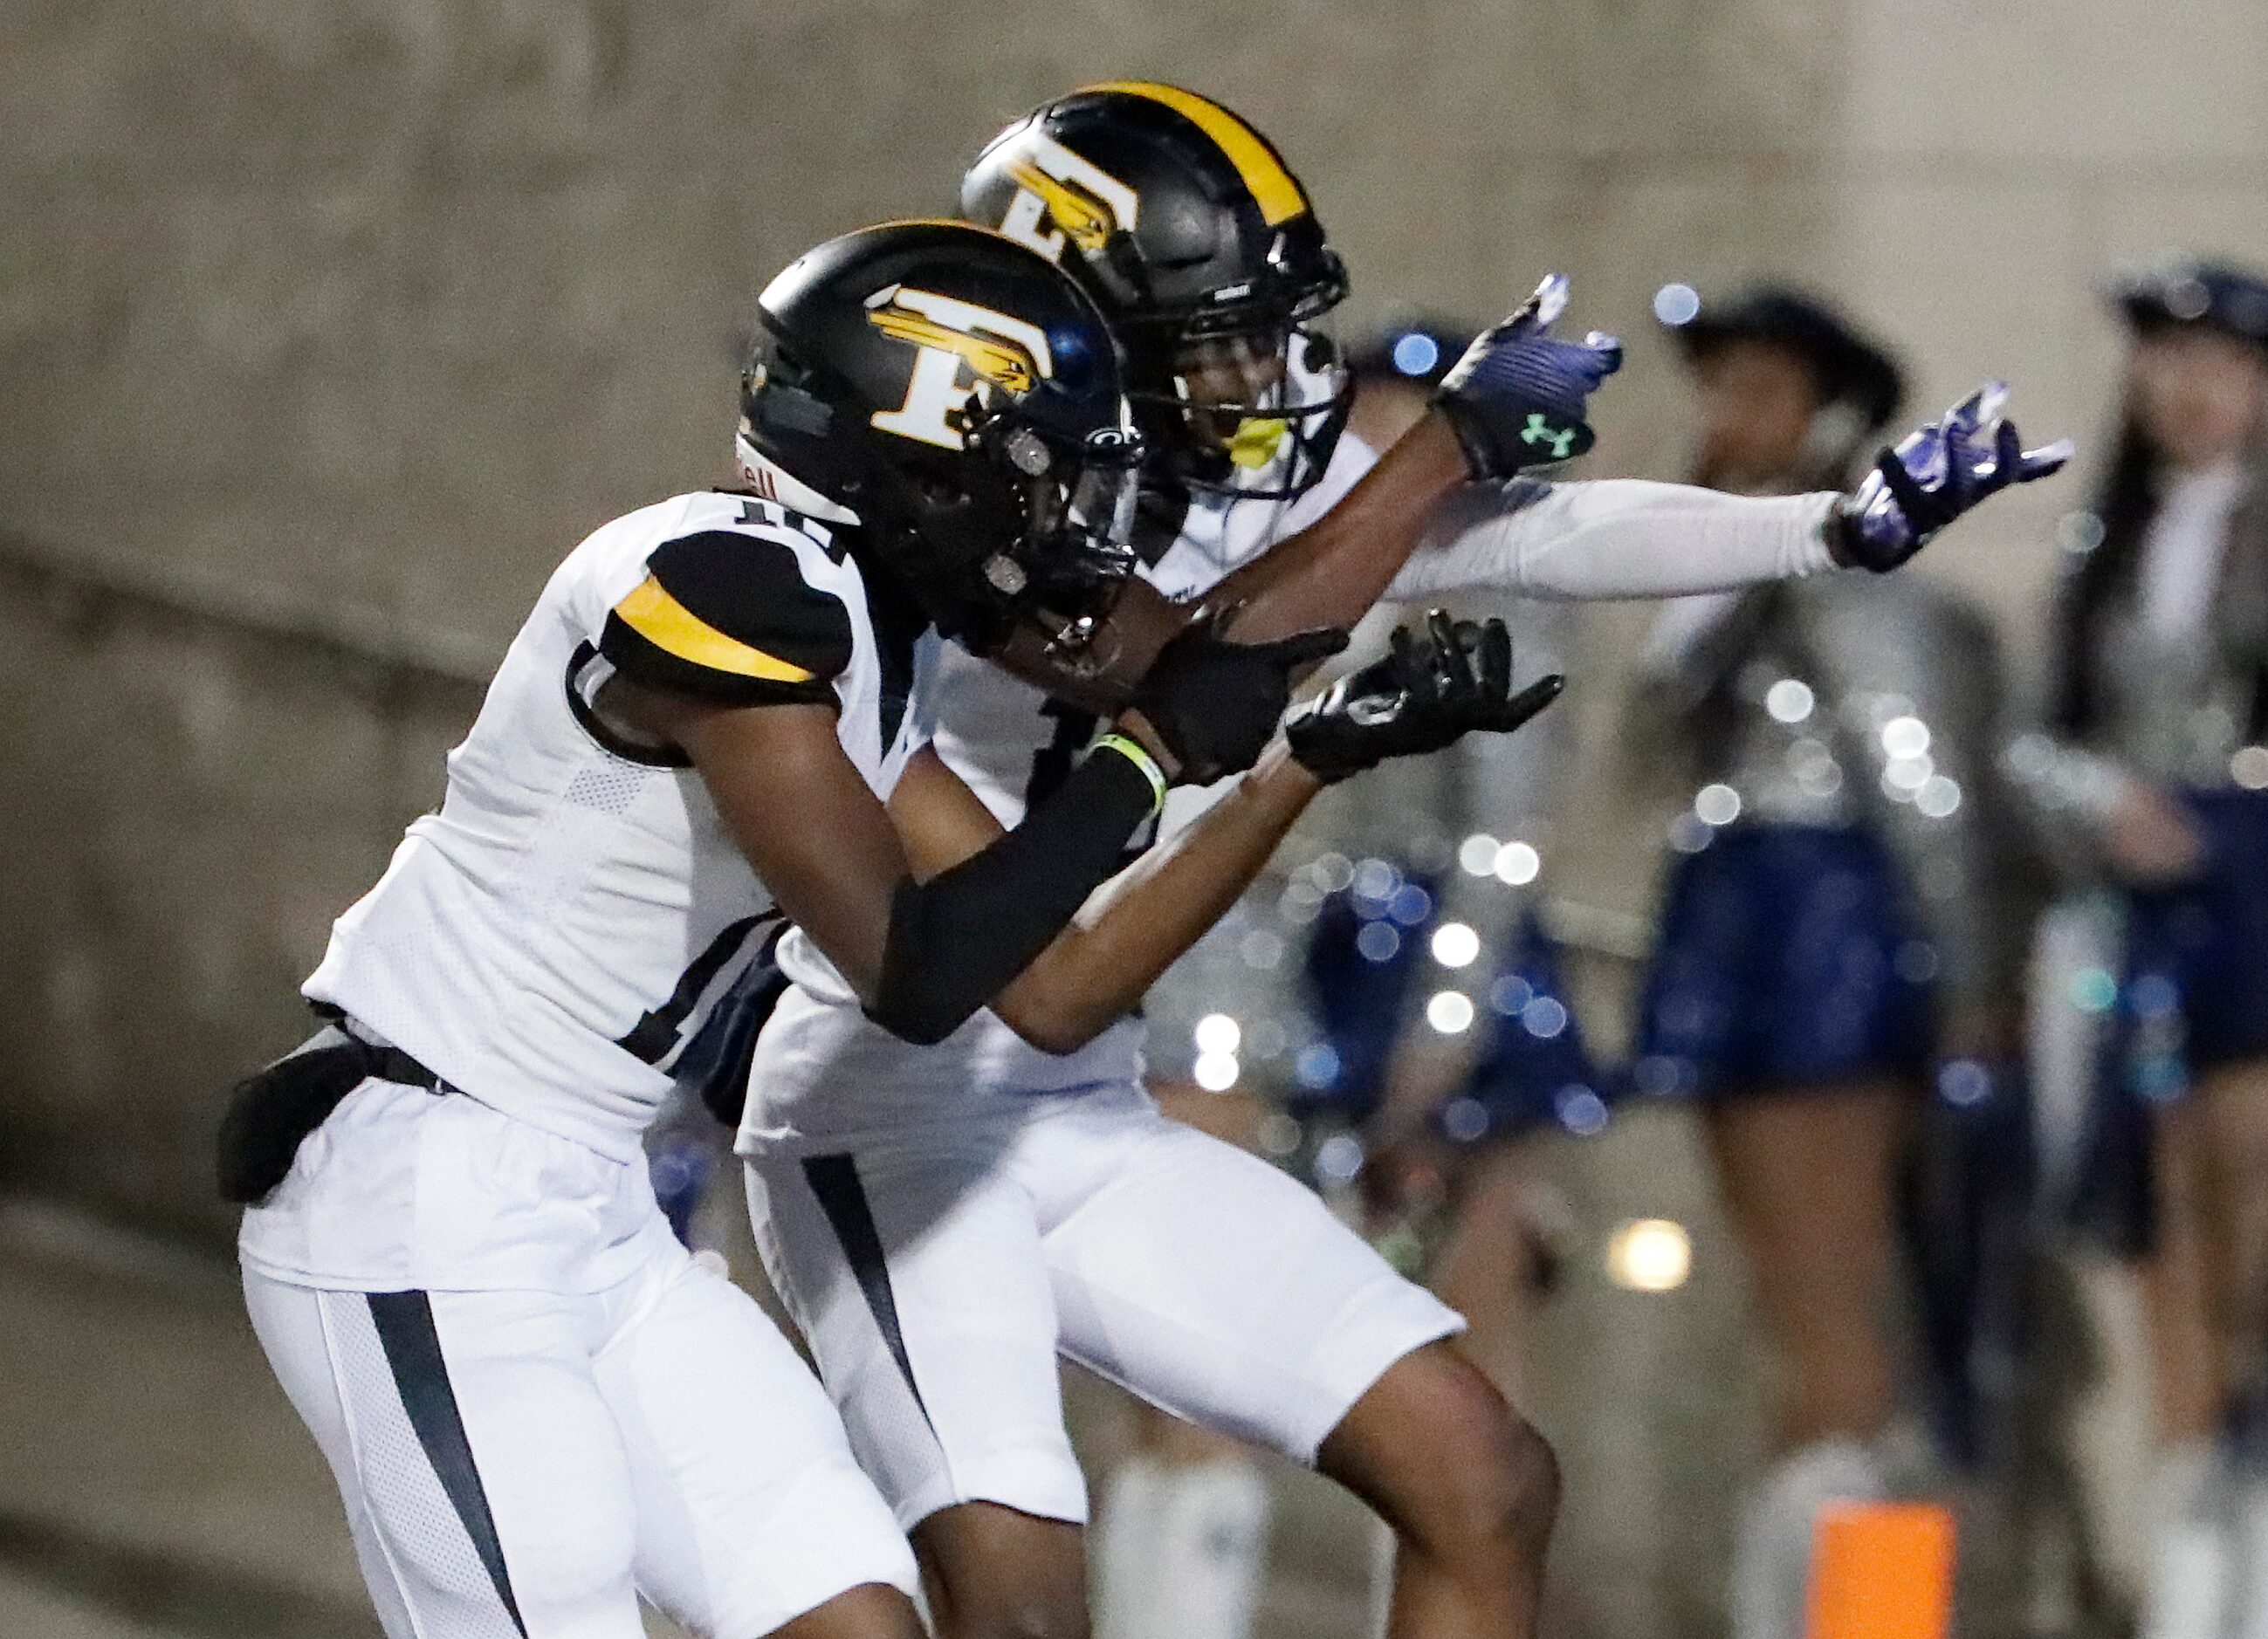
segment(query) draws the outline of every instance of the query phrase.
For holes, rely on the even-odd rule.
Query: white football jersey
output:
[[[740,1147],[752,1151],[913,1125],[952,1126],[982,1115],[987,1104],[1138,1079],[1143,1071],[1141,1022],[1123,1018],[1078,1053],[1054,1056],[1030,1047],[987,1009],[934,1047],[916,1047],[890,1035],[865,1018],[852,989],[799,931],[790,930],[778,948],[779,966],[792,981],[759,1040]],[[936,750],[1006,827],[1067,775],[1096,730],[1096,717],[1052,699],[993,665],[948,647],[939,658],[934,701]],[[1342,436],[1322,479],[1294,501],[1224,500],[1194,504],[1180,534],[1143,575],[1168,597],[1193,597],[1322,516],[1375,463],[1376,455],[1352,436]],[[1203,812],[1218,790],[1174,791],[1160,829],[1169,834]]]
[[[599,720],[590,703],[615,672],[726,702],[806,701],[838,707],[840,742],[871,788],[885,798],[926,734],[939,643],[924,620],[895,595],[868,586],[827,525],[769,500],[703,491],[644,508],[597,530],[559,566],[510,648],[468,737],[450,754],[444,804],[411,825],[382,879],[335,923],[325,959],[303,989],[317,1003],[342,1011],[482,1103],[620,1159],[635,1156],[683,1046],[778,924],[773,899],[727,834],[697,773],[624,744]]]

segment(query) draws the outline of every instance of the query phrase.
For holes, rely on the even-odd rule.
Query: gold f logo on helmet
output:
[[[1006,165],[1006,173],[1020,187],[1039,197],[1057,228],[1083,252],[1100,251],[1119,224],[1109,206],[1072,181],[1051,176],[1027,159],[1014,159]]]
[[[1136,191],[1082,156],[1036,129],[1027,129],[1012,140],[1012,151],[1004,158],[1004,171],[1018,187],[999,225],[1002,232],[1058,263],[1067,241],[1087,254],[1100,250],[1113,232],[1134,228],[1139,203]]]
[[[885,335],[910,344],[917,349],[904,401],[897,409],[874,412],[869,420],[875,429],[955,450],[964,447],[964,435],[953,423],[983,382],[1019,395],[1052,374],[1052,356],[1045,333],[1040,327],[980,305],[931,291],[894,285],[867,299],[867,320]]]
[[[1027,392],[1040,376],[1030,350],[1015,342],[964,333],[902,306],[894,305],[871,312],[868,320],[885,334],[922,347],[957,355],[973,373],[1012,393]]]

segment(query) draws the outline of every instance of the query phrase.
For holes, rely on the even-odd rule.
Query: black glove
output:
[[[1167,772],[1174,783],[1207,783],[1250,768],[1272,736],[1290,700],[1294,673],[1345,648],[1348,634],[1336,628],[1309,630],[1265,644],[1240,644],[1223,638],[1219,630],[1230,610],[1192,628],[1165,645],[1129,702],[1149,724],[1175,767]]]
[[[1593,331],[1580,343],[1559,341],[1547,332],[1565,305],[1567,281],[1556,274],[1547,278],[1530,298],[1506,320],[1480,335],[1443,379],[1434,396],[1434,405],[1448,417],[1463,449],[1471,476],[1476,480],[1502,479],[1527,467],[1571,459],[1590,449],[1594,435],[1585,418],[1588,397],[1622,364],[1622,344],[1610,335]]]
[[[1422,637],[1407,626],[1394,632],[1389,655],[1339,681],[1294,711],[1285,726],[1293,757],[1328,784],[1375,766],[1381,761],[1445,749],[1469,731],[1508,732],[1520,727],[1559,695],[1565,679],[1554,673],[1513,694],[1511,637],[1503,620],[1457,623],[1439,609],[1428,613]]]

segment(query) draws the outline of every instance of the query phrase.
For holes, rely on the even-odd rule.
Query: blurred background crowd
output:
[[[1955,1513],[1963,1632],[2268,1635],[2268,13],[2242,0],[2150,14],[2107,0],[2003,12],[1933,0],[1335,4],[632,4],[627,0],[23,1],[0,17],[0,744],[12,869],[0,878],[0,1631],[72,1635],[369,1634],[326,1474],[260,1363],[234,1301],[208,1161],[220,1088],[297,1038],[296,983],[438,778],[505,639],[553,562],[607,516],[715,476],[740,318],[762,279],[806,244],[866,220],[939,209],[976,145],[1020,109],[1092,78],[1139,75],[1192,84],[1248,115],[1300,171],[1349,265],[1358,430],[1383,448],[1470,335],[1550,269],[1573,276],[1572,318],[1630,343],[1578,476],[1640,474],[1758,495],[1842,486],[1911,418],[2002,374],[2032,432],[2080,439],[2075,468],[1952,530],[1908,576],[1809,580],[1656,607],[1504,606],[1526,670],[1565,669],[1570,697],[1529,731],[1333,793],[1249,898],[1151,998],[1152,1071],[1172,1111],[1293,1168],[1469,1317],[1475,1352],[1557,1444],[1569,1476],[1550,1617],[1562,1634],[1793,1639],[1815,1514],[1837,1498],[1933,1498]],[[1373,1538],[1351,1503],[1083,1384],[1074,1398],[1097,1499],[1099,1622],[1109,1639],[1367,1632]],[[659,1135],[654,1165],[688,1237],[759,1282],[718,1131],[695,1113]]]

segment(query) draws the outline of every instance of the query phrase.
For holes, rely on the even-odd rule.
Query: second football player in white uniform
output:
[[[779,951],[789,988],[759,1039],[740,1143],[765,1262],[810,1342],[859,1457],[913,1535],[946,1635],[1084,1632],[1086,1492],[1061,1422],[1057,1351],[1174,1413],[1320,1466],[1367,1500],[1397,1532],[1396,1635],[1529,1631],[1557,1483],[1547,1447],[1444,1340],[1462,1324],[1271,1166],[1161,1117],[1143,1089],[1139,1022],[1125,1020],[1077,1052],[1047,1054],[983,1013],[934,1047],[914,1048],[875,1028],[810,941],[791,932]],[[1170,85],[1096,86],[1042,107],[994,140],[964,183],[964,209],[1060,261],[1108,312],[1128,358],[1130,393],[1152,445],[1138,531],[1151,584],[1174,597],[1203,592],[1340,502],[1376,458],[1336,430],[1336,370],[1310,322],[1343,294],[1344,279],[1301,187],[1265,139],[1219,106]],[[1926,430],[1861,494],[1743,501],[1648,482],[1543,485],[1513,474],[1587,447],[1583,401],[1619,359],[1609,338],[1562,343],[1545,334],[1557,293],[1482,339],[1447,381],[1427,437],[1454,434],[1473,479],[1427,521],[1431,540],[1393,584],[1396,599],[1469,586],[1554,598],[1663,597],[1904,559],[1933,529],[1995,488],[2054,468],[2015,452],[2011,428],[1959,421]],[[938,748],[1004,823],[1049,791],[1093,724],[999,673],[946,659],[939,677]],[[1315,590],[1331,621],[1351,624],[1382,587],[1353,575]]]

